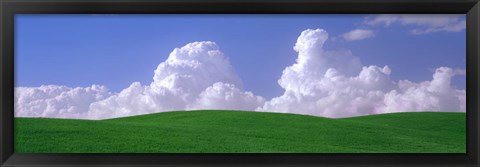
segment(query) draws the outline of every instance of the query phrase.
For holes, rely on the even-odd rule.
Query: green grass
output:
[[[337,119],[291,114],[231,111],[189,111],[187,112],[170,112],[98,121],[36,118],[15,118],[15,153],[22,153],[466,153],[466,113],[417,112],[386,114]]]

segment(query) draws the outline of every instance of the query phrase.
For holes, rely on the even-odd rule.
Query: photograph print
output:
[[[255,15],[226,14],[204,15],[177,14],[139,15],[113,14],[16,14],[15,21],[14,153],[466,153],[466,15],[405,14],[343,15],[319,14],[293,15],[283,14]]]

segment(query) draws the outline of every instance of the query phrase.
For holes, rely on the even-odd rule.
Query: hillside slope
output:
[[[200,153],[292,153],[403,153],[465,153],[466,147],[466,113],[417,112],[386,114],[359,117],[336,119],[290,114],[214,110],[207,111],[169,112],[98,121],[36,118],[15,118],[15,153]]]

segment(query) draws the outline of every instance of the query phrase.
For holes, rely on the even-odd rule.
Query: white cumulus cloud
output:
[[[279,84],[285,91],[283,95],[273,98],[257,109],[262,111],[296,113],[329,117],[346,117],[393,112],[418,111],[465,111],[465,90],[455,90],[450,83],[451,77],[458,74],[462,75],[462,70],[455,70],[445,67],[438,68],[433,76],[433,80],[420,83],[415,83],[405,80],[397,83],[390,79],[391,69],[387,66],[380,67],[373,65],[364,67],[358,58],[347,52],[329,51],[324,49],[323,44],[328,40],[328,33],[320,28],[315,30],[309,29],[302,32],[294,48],[298,53],[298,57],[296,63],[286,68],[279,80]]]
[[[353,30],[348,32],[341,35],[342,38],[346,41],[354,41],[361,40],[374,37],[375,36],[375,32],[371,30],[363,29],[355,29]]]
[[[416,111],[465,111],[466,102],[465,101],[466,94],[465,90],[456,90],[451,85],[451,78],[455,75],[462,75],[462,74],[450,68],[445,67],[441,67],[436,69],[432,80],[419,83],[415,83],[405,80],[399,82],[399,89],[393,90],[385,94],[384,102],[385,106],[380,109],[387,112]]]
[[[264,104],[265,99],[259,96],[255,96],[252,92],[245,92],[235,87],[235,85],[219,82],[217,82],[203,91],[197,98],[193,104],[187,105],[187,109],[193,110],[204,109],[209,109],[213,108],[216,109],[239,110],[252,110]]]
[[[263,98],[256,96],[249,92],[242,92],[242,83],[226,56],[220,51],[218,46],[214,42],[207,41],[203,42],[194,42],[173,50],[165,62],[160,63],[154,73],[153,82],[147,86],[143,86],[139,83],[133,83],[130,87],[125,89],[118,94],[101,101],[95,102],[90,106],[89,117],[93,119],[100,119],[160,112],[191,109],[235,109],[254,110],[258,105],[259,101],[262,102]]]
[[[457,15],[429,14],[383,14],[371,16],[366,18],[365,24],[374,26],[379,25],[389,26],[393,24],[398,24],[408,26],[413,26],[409,33],[416,34],[425,34],[437,32],[457,32],[462,31],[466,29],[466,20],[461,17],[461,15]]]
[[[20,117],[39,117],[62,118],[85,118],[85,116],[90,104],[96,101],[102,100],[110,96],[111,94],[105,86],[93,85],[89,87],[84,87],[70,88],[65,86],[49,85],[43,85],[39,87],[17,87],[14,89],[15,95],[14,102],[15,112],[15,116]]]

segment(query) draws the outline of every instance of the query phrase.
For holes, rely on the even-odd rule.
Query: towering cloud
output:
[[[99,119],[134,115],[168,111],[192,109],[240,109],[250,110],[255,109],[258,104],[263,98],[255,96],[251,93],[242,91],[242,83],[226,56],[222,53],[214,42],[207,41],[205,42],[194,42],[173,50],[166,61],[159,64],[155,72],[152,83],[148,86],[143,86],[139,83],[133,83],[130,87],[125,89],[118,94],[92,104],[88,113],[88,117],[94,119]]]
[[[413,83],[407,80],[396,83],[390,79],[391,70],[388,66],[380,67],[374,65],[362,67],[360,60],[349,52],[329,51],[324,49],[323,45],[328,38],[328,33],[320,28],[315,30],[309,29],[302,32],[294,48],[298,53],[296,63],[286,68],[278,82],[285,91],[283,95],[273,98],[257,110],[295,113],[331,117],[344,117],[391,112],[414,111],[465,111],[465,90],[455,90],[450,83],[451,77],[461,73],[446,67],[439,67],[433,76],[433,80],[420,83]]]
[[[230,83],[240,88],[242,87],[242,83],[239,77],[234,70],[226,56],[222,53],[214,42],[206,41],[208,42],[196,42],[190,43],[181,48],[174,49],[165,62],[160,63],[155,71],[155,73],[151,87],[156,90],[167,89],[177,94],[197,95],[206,88],[217,82]]]

